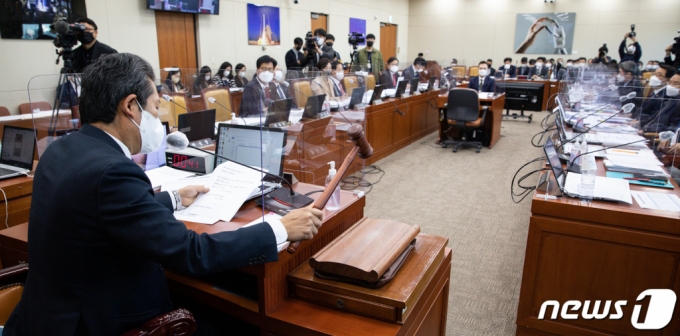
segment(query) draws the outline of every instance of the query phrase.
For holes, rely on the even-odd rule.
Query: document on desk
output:
[[[632,191],[631,193],[635,200],[640,206],[640,207],[645,209],[662,210],[669,211],[680,212],[680,199],[677,195],[673,194],[660,193],[652,192],[648,192]]]
[[[593,195],[594,199],[599,199],[624,202],[629,204],[633,204],[629,184],[627,180],[597,176],[595,179],[595,183]],[[581,179],[581,174],[573,173],[568,173],[565,182],[565,191],[572,195],[577,196],[579,195],[579,187]]]
[[[268,212],[270,213],[265,214],[263,218],[259,218],[248,224],[243,226],[243,227],[247,227],[265,222],[269,222],[270,219],[275,219],[279,220],[284,217],[273,212]],[[278,252],[282,251],[288,247],[290,243],[291,242],[287,241],[277,245]]]
[[[176,219],[206,224],[213,224],[220,220],[230,221],[251,193],[261,182],[262,176],[260,172],[245,167],[232,162],[225,162],[214,169],[213,173],[206,175],[204,180],[198,180],[205,183],[205,186],[210,187],[210,192],[199,195],[192,205],[185,209],[174,213]]]
[[[164,166],[156,169],[145,171],[145,173],[149,179],[154,190],[161,188],[161,186],[169,182],[178,180],[179,179],[183,179],[193,175],[195,175],[195,173],[185,171],[172,168],[168,166]]]

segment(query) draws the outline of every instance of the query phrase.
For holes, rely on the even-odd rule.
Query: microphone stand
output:
[[[314,202],[313,206],[315,209],[322,210],[330,199],[333,193],[341,181],[343,176],[353,161],[357,154],[363,159],[366,159],[372,156],[373,150],[367,139],[361,125],[353,125],[348,129],[347,133],[351,140],[354,142],[355,146],[346,157],[342,165],[337,170],[335,175],[318,199]],[[291,242],[287,250],[289,253],[294,254],[299,246],[300,241]]]
[[[570,172],[576,173],[580,173],[581,172],[580,167],[580,165],[574,165],[574,162],[580,157],[584,155],[602,151],[609,149],[621,147],[629,145],[636,143],[647,141],[647,139],[643,139],[628,143],[609,147],[604,147],[601,149],[584,153],[577,155],[573,160],[569,161],[568,160],[567,169]]]
[[[598,123],[585,129],[584,131],[580,132],[577,133],[579,134],[575,136],[570,139],[564,143],[560,144],[560,146],[558,146],[556,150],[558,150],[566,143],[568,143],[580,136],[588,132],[592,129],[603,123],[604,123],[610,119],[615,117],[625,111],[626,110],[622,110],[605,119]]]

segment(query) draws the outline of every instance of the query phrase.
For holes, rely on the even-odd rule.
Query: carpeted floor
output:
[[[376,163],[387,173],[367,196],[366,216],[373,218],[390,219],[421,226],[421,232],[448,237],[452,255],[452,265],[447,325],[447,335],[515,335],[515,322],[530,213],[530,198],[519,204],[513,203],[510,196],[510,184],[515,171],[526,162],[542,155],[542,149],[530,145],[531,136],[540,131],[540,120],[547,114],[534,112],[534,121],[530,124],[525,121],[503,121],[502,138],[493,149],[484,148],[478,155],[473,148],[459,149],[458,154],[434,144],[438,134],[432,134]],[[537,176],[530,182],[535,183]],[[375,181],[372,175],[369,180]]]

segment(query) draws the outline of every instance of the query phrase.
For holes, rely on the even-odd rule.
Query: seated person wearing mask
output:
[[[213,78],[211,74],[212,73],[210,67],[204,65],[200,70],[194,81],[193,88],[193,95],[200,95],[204,89],[218,87],[212,82]]]
[[[622,41],[619,47],[620,64],[626,61],[632,61],[636,64],[639,62],[642,54],[641,48],[635,36],[629,37],[630,32],[626,32]],[[628,38],[633,42],[626,47],[626,43]]]
[[[73,51],[73,64],[74,68],[77,73],[82,73],[87,66],[94,63],[101,56],[108,54],[117,53],[117,51],[104,43],[97,41],[98,33],[98,28],[96,24],[93,20],[87,18],[83,18],[75,21],[85,26],[86,30],[84,32],[76,34],[81,45]]]
[[[342,81],[344,77],[344,69],[342,63],[334,60],[331,64],[332,72],[330,78],[333,85],[332,88],[336,97],[340,97],[342,99],[347,99],[348,95],[343,87]]]
[[[420,73],[424,71],[427,65],[427,61],[421,57],[417,57],[414,61],[412,66],[407,68],[402,72],[403,80],[409,81],[415,78],[420,78]]]
[[[391,89],[396,88],[396,84],[399,78],[399,73],[398,75],[399,67],[399,60],[395,57],[389,57],[387,64],[387,68],[380,75],[380,84],[385,85],[386,89]]]
[[[548,70],[549,70],[547,66],[544,66],[546,61],[545,57],[538,57],[536,60],[535,66],[531,69],[529,76],[532,79],[546,79],[548,75]]]
[[[628,103],[633,103],[635,100],[637,98],[642,97],[642,86],[640,82],[637,78],[637,66],[635,62],[631,61],[627,61],[619,64],[619,72],[616,77],[616,85],[618,86],[618,90],[619,96],[623,96],[628,94],[632,92],[636,92],[636,98],[626,100],[620,103],[624,105]],[[640,106],[635,106],[638,108]]]
[[[530,66],[529,66],[527,57],[522,57],[520,62],[521,62],[520,66],[517,67],[517,76],[528,76],[530,72]]]
[[[504,65],[500,68],[497,70],[496,75],[497,78],[516,78],[517,74],[517,72],[516,74],[517,69],[515,66],[511,64],[513,59],[508,57],[504,59]]]
[[[639,123],[646,124],[650,119],[654,115],[665,107],[670,100],[678,99],[678,97],[668,95],[668,85],[670,80],[676,73],[675,69],[667,65],[663,65],[658,69],[656,69],[649,82],[650,91],[647,96],[636,100],[636,105],[640,106]],[[632,120],[631,125],[638,125],[638,120]],[[638,119],[638,114],[632,117]],[[671,85],[671,91],[675,91]]]
[[[649,117],[648,122],[644,123],[640,123],[641,127],[640,133],[657,133],[665,131],[670,131],[675,132],[680,126],[680,98],[680,74],[676,73],[668,82],[665,93],[670,99],[659,111]]]
[[[266,55],[257,59],[256,64],[257,68],[256,77],[247,84],[243,91],[243,95],[242,102],[239,109],[239,117],[264,117],[268,108],[275,96],[271,93],[269,84],[274,78],[274,72],[278,62],[272,58]]]
[[[243,88],[247,85],[249,81],[246,77],[246,67],[244,64],[238,63],[235,68],[236,76],[234,79],[235,86],[239,88]]]
[[[495,85],[494,78],[489,76],[488,64],[483,61],[478,64],[478,72],[479,76],[471,78],[468,84],[468,88],[476,90],[479,92],[495,93]]]
[[[282,218],[231,231],[209,234],[192,231],[174,217],[173,212],[191,205],[199,194],[210,192],[208,188],[196,185],[169,192],[154,192],[146,174],[131,158],[133,154],[154,152],[164,139],[163,127],[158,117],[159,97],[154,83],[155,76],[153,67],[140,57],[126,53],[106,55],[88,67],[83,75],[80,114],[83,125],[80,130],[53,142],[42,156],[34,177],[28,238],[30,242],[30,274],[26,281],[21,300],[12,313],[3,331],[3,335],[119,335],[173,309],[164,269],[192,276],[222,273],[228,270],[278,260],[277,243],[312,238],[320,225],[322,212],[309,208],[295,210]],[[197,335],[205,327],[198,318]]]
[[[486,61],[489,68],[489,76],[495,76],[496,72],[496,69],[492,67],[492,59],[487,59],[487,61]]]
[[[220,67],[217,73],[213,79],[213,83],[214,83],[218,86],[228,88],[237,87],[234,81],[234,77],[232,73],[232,65],[228,62],[224,62]]]
[[[290,98],[289,87],[289,83],[285,81],[283,73],[278,64],[276,64],[274,74],[274,78],[269,84],[270,91],[272,94],[272,100],[280,100]]]
[[[334,100],[340,97],[336,96],[336,92],[333,88],[334,85],[330,77],[333,71],[332,65],[332,61],[327,58],[321,58],[317,66],[321,74],[315,78],[311,83],[311,91],[316,95],[326,94],[326,100]]]
[[[177,92],[184,93],[187,91],[185,87],[181,81],[181,77],[182,75],[181,70],[177,67],[173,67],[168,73],[163,85],[166,90],[171,93]]]

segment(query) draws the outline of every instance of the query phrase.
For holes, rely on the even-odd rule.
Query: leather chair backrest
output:
[[[30,103],[25,103],[20,105],[19,108],[21,114],[30,114],[34,111],[32,110],[38,109],[41,111],[51,111],[52,109],[51,105],[49,103],[45,102],[32,102]]]
[[[374,90],[374,89],[376,85],[376,80],[374,75],[373,74],[369,74],[367,78],[367,87],[366,91],[370,90]]]
[[[168,122],[170,127],[176,127],[175,118],[175,105],[171,102],[161,99],[159,109],[158,108],[159,115],[159,119],[163,122]]]
[[[293,82],[294,95],[296,104],[297,107],[303,108],[306,106],[307,98],[313,95],[309,79],[301,79]]]
[[[351,96],[354,89],[355,88],[359,86],[359,82],[358,79],[356,75],[348,75],[343,78],[343,80],[344,88],[347,95]]]
[[[0,106],[0,116],[9,116],[10,114],[9,110],[5,107],[4,106]]]
[[[21,299],[24,288],[23,284],[17,283],[18,284],[8,285],[0,289],[0,325],[4,326],[6,323],[9,317]]]
[[[473,77],[478,76],[478,66],[471,66],[469,69],[469,73],[468,75],[469,77]]]
[[[451,70],[451,75],[460,78],[465,77],[466,66],[453,66]]]
[[[479,117],[480,106],[478,94],[476,90],[465,88],[454,88],[449,92],[447,110],[446,115],[448,120],[454,120],[463,122],[476,121]]]
[[[649,80],[653,74],[653,72],[649,71],[645,72],[642,73],[642,78],[645,80]]]
[[[231,103],[231,99],[229,90],[224,88],[212,88],[202,90],[202,95],[206,106],[210,109],[216,109],[216,122],[222,122],[231,120],[231,114],[233,110]],[[216,100],[215,104],[209,102],[210,96]]]
[[[188,112],[187,107],[187,102],[188,98],[186,93],[173,93],[169,95],[171,96],[173,100],[177,105],[173,104],[174,113],[175,119],[175,125],[178,125],[178,116],[182,114],[184,114]]]

